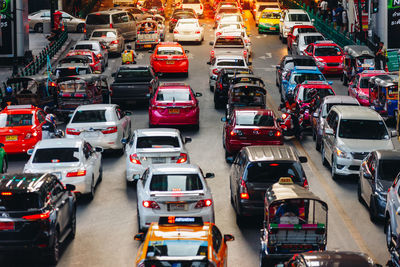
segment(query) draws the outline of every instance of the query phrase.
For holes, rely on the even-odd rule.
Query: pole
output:
[[[13,18],[13,29],[14,27],[13,34],[13,76],[16,76],[18,73],[18,53],[17,48],[18,50],[17,41],[17,9],[16,4],[17,6],[17,0],[14,0],[13,3],[13,10],[12,14]]]
[[[54,26],[54,20],[55,4],[55,0],[50,0],[50,19],[51,19],[50,23],[51,31],[53,30]]]

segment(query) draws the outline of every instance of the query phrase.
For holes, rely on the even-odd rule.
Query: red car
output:
[[[184,73],[187,78],[188,75],[189,63],[187,55],[188,51],[183,49],[183,48],[179,43],[175,42],[160,42],[156,47],[153,53],[150,58],[150,63],[156,73]]]
[[[149,126],[162,125],[193,125],[197,130],[199,126],[199,117],[200,111],[197,98],[203,95],[200,93],[194,93],[192,89],[189,85],[182,83],[165,83],[160,85],[157,89],[150,102],[149,109]]]
[[[369,91],[368,82],[370,78],[374,76],[379,75],[386,73],[385,71],[381,70],[366,70],[362,72],[357,74],[349,85],[348,90],[348,94],[353,97],[357,99],[359,103],[363,106],[370,106],[369,95]]]
[[[302,107],[305,105],[309,105],[310,101],[311,101],[309,93],[311,89],[316,89],[321,100],[325,97],[331,95],[335,95],[335,93],[332,87],[328,82],[322,81],[306,81],[301,84],[299,84],[295,87],[294,91],[295,101]]]
[[[45,122],[45,114],[42,109],[29,105],[12,105],[7,107],[0,112],[0,143],[3,143],[5,151],[9,154],[25,153],[30,149],[34,148],[37,142],[42,139],[42,127]]]
[[[79,55],[83,56],[87,56],[89,59],[89,64],[94,72],[98,72],[101,73],[102,71],[102,65],[100,60],[93,51],[87,50],[81,49],[83,50],[72,50],[67,53],[66,57]]]
[[[305,50],[304,53],[309,56],[312,56],[315,60],[320,71],[324,74],[342,74],[344,65],[343,66],[344,55],[343,51],[337,44],[332,41],[319,41],[310,44]]]
[[[283,145],[283,137],[281,129],[273,111],[271,110],[255,108],[236,108],[232,113],[231,118],[227,120],[225,117],[221,120],[225,122],[223,133],[223,144],[225,148],[225,156],[227,157],[238,152],[242,147],[254,145]]]
[[[316,28],[314,26],[308,25],[296,25],[292,27],[290,32],[288,33],[287,40],[287,46],[289,51],[291,51],[293,42],[295,41],[299,33],[310,33],[317,32]]]

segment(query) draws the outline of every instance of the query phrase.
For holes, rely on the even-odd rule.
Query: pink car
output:
[[[203,95],[200,93],[194,93],[191,87],[184,83],[162,83],[157,89],[150,102],[149,109],[149,126],[164,125],[193,125],[197,130],[199,127],[199,117],[200,111],[197,98]]]
[[[357,74],[349,85],[348,90],[348,94],[353,97],[357,99],[359,103],[363,106],[370,106],[369,97],[369,91],[368,82],[370,78],[374,76],[379,75],[386,73],[385,71],[381,70],[366,70],[362,72]]]

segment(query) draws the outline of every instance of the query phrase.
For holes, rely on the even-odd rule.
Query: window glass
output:
[[[41,149],[37,149],[33,157],[32,163],[54,163],[75,162],[79,162],[79,149],[77,148],[43,148]]]
[[[243,59],[235,59],[237,60],[222,61],[218,61],[217,66],[245,66],[245,63]]]
[[[270,19],[279,19],[281,18],[281,14],[277,12],[263,12],[261,18]],[[265,8],[264,6],[262,10]]]
[[[95,14],[89,14],[86,19],[86,24],[89,25],[99,25],[110,24],[110,16],[107,14],[97,14],[93,13]]]
[[[201,240],[191,240],[183,239],[173,240],[166,239],[159,241],[150,241],[147,248],[147,257],[149,258],[159,256],[179,257],[202,256],[207,256],[208,242]],[[198,266],[205,267],[205,265],[188,265],[184,265],[180,262],[175,264],[159,265],[158,260],[156,265],[145,265],[146,267],[149,266]]]
[[[33,125],[33,115],[32,113],[24,114],[8,114],[2,113],[4,114],[0,114],[0,127],[12,127],[25,126],[29,126]]]
[[[71,122],[74,123],[78,123],[97,122],[105,122],[107,121],[106,114],[106,110],[78,110],[73,117]]]
[[[243,39],[239,37],[221,37],[217,39],[215,43],[215,46],[242,46],[243,48],[244,44]]]
[[[289,21],[294,21],[305,22],[309,22],[310,20],[307,14],[289,14],[288,17],[289,17]]]
[[[343,138],[356,139],[361,139],[380,140],[384,139],[389,140],[390,138],[386,128],[383,121],[369,120],[356,120],[342,119],[340,123],[339,132],[339,137]]]
[[[342,54],[342,52],[339,47],[333,46],[326,46],[322,47],[316,46],[315,51],[315,56],[321,57],[330,56],[341,56]]]
[[[137,143],[136,147],[139,148],[165,148],[180,147],[179,141],[177,136],[151,136],[149,137],[146,136],[142,137],[138,137],[137,139]]]
[[[281,177],[288,177],[292,178],[293,182],[297,183],[301,183],[304,174],[299,163],[295,162],[262,162],[251,162],[248,166],[246,171],[245,180],[251,183],[274,183],[278,182]]]
[[[320,41],[326,39],[321,35],[315,35],[310,36],[304,36],[304,43],[307,45],[313,43],[317,42],[315,41]]]
[[[0,212],[5,211],[24,211],[32,209],[38,209],[42,207],[44,203],[43,202],[40,198],[40,195],[37,193],[15,193],[10,196],[6,196],[0,195]]]
[[[379,175],[378,175],[380,179],[387,181],[393,181],[396,176],[400,173],[400,160],[391,160],[385,159],[387,160],[381,160],[379,164],[378,171]]]
[[[150,186],[150,191],[188,191],[201,190],[203,189],[203,185],[198,175],[199,174],[158,174],[151,177]]]
[[[192,98],[189,90],[185,90],[177,89],[178,90],[170,89],[167,90],[161,89],[157,91],[156,100],[159,101],[188,101],[192,100]]]
[[[92,33],[92,37],[104,37],[102,38],[111,37],[116,38],[117,36],[116,32],[114,31],[95,31]]]
[[[238,112],[236,118],[236,125],[247,126],[269,126],[271,127],[275,125],[274,122],[274,118],[270,115],[263,112],[255,111],[247,111],[245,112]]]
[[[212,229],[212,235],[213,247],[214,251],[218,253],[219,250],[221,246],[222,242],[222,235],[218,228],[215,226],[213,226]]]
[[[157,55],[183,55],[183,49],[180,47],[159,47],[157,50]]]

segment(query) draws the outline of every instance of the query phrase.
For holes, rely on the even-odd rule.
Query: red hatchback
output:
[[[94,72],[102,73],[102,67],[101,62],[94,52],[89,50],[85,50],[83,49],[81,50],[72,50],[67,53],[66,57],[79,55],[88,57],[89,61],[89,64]]]
[[[7,107],[0,112],[0,143],[4,143],[4,150],[9,154],[25,153],[36,145],[36,143],[42,139],[42,127],[45,122],[45,114],[42,109],[29,105],[12,105]]]
[[[192,89],[189,85],[182,83],[165,83],[160,85],[157,89],[150,102],[149,109],[149,126],[162,125],[193,125],[197,130],[199,126],[199,116],[200,112],[199,105],[197,98],[203,95],[200,93],[194,93]]]
[[[242,147],[256,145],[283,145],[283,137],[281,129],[272,110],[253,108],[236,108],[232,113],[230,119],[222,118],[225,123],[223,133],[223,144],[225,148],[225,156],[227,157],[238,152]]]
[[[353,97],[357,99],[359,103],[363,106],[370,106],[369,95],[369,91],[368,82],[371,77],[378,75],[385,74],[386,72],[382,70],[366,70],[361,73],[357,74],[349,85],[348,90],[348,94]]]
[[[344,55],[342,50],[337,44],[332,41],[318,41],[311,44],[305,49],[304,53],[309,56],[312,56],[315,60],[320,71],[324,74],[343,74],[343,65]]]
[[[153,53],[150,58],[150,63],[156,73],[183,73],[187,78],[188,74],[189,62],[186,54],[188,51],[183,49],[183,48],[179,43],[175,42],[160,42],[156,47]]]

